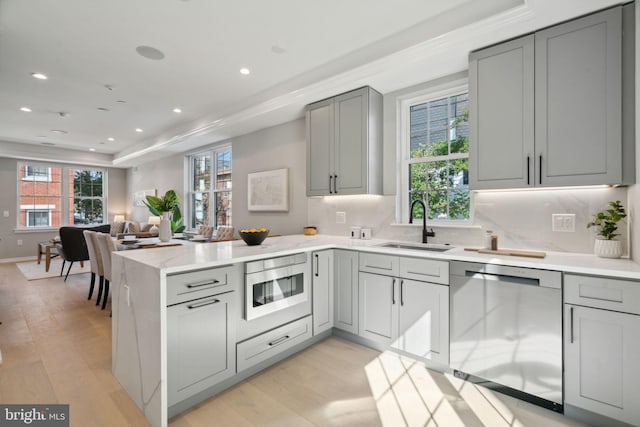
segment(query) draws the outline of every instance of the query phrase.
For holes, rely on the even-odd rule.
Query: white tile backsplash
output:
[[[436,236],[428,240],[434,243],[449,243],[457,246],[482,247],[484,229],[492,229],[499,237],[499,247],[517,249],[545,250],[565,252],[592,253],[596,233],[593,228],[587,230],[586,225],[597,211],[605,209],[609,201],[621,200],[626,207],[627,188],[580,188],[491,192],[477,192],[473,194],[474,217],[471,227],[441,227],[433,225]],[[394,225],[396,221],[396,196],[335,196],[308,199],[308,224],[317,226],[320,234],[349,236],[351,226],[371,228],[373,237],[417,242],[421,240],[421,224],[407,225]],[[552,232],[552,214],[575,214],[575,232]],[[628,254],[627,221],[619,226],[620,237]],[[346,212],[346,224],[335,224],[336,211]]]

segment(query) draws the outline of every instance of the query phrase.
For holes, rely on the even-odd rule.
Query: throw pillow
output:
[[[119,234],[124,232],[124,228],[125,224],[124,222],[114,222],[110,224],[110,236],[115,237]]]
[[[140,231],[140,226],[138,222],[130,222],[128,226],[128,228],[127,233],[132,234],[139,233]]]

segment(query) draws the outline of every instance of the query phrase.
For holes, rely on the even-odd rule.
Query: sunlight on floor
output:
[[[506,403],[511,398],[504,396],[499,398],[490,390],[456,378],[450,375],[428,370],[423,364],[391,352],[385,352],[365,366],[365,370],[381,421],[384,426],[460,426],[525,427]]]

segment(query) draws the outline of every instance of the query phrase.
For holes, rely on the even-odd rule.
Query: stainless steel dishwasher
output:
[[[563,412],[562,401],[562,276],[560,272],[554,271],[467,262],[451,262],[450,301],[451,306],[450,345],[450,363],[455,376],[487,386],[558,412]]]

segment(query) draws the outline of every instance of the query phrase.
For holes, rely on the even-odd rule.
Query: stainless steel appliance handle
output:
[[[403,290],[403,286],[404,280],[401,279],[400,284],[400,300],[401,306],[404,306]]]
[[[189,284],[188,283],[187,288],[193,288],[205,286],[209,285],[213,285],[219,283],[221,283],[216,279],[212,280],[211,280],[200,282]]]
[[[396,304],[395,297],[395,287],[396,281],[395,277],[392,281],[392,304],[394,305]]]
[[[474,271],[470,271],[465,271],[465,276],[471,278],[492,281],[498,281],[505,282],[522,285],[536,286],[540,286],[540,280],[536,278],[531,278],[515,276],[494,274],[488,273],[481,273]]]
[[[290,336],[288,335],[286,335],[273,341],[268,343],[269,346],[274,346],[279,344],[290,338]]]
[[[572,305],[570,308],[570,343],[573,344],[574,340],[574,308]]]
[[[193,304],[187,305],[188,309],[193,309],[202,307],[215,304],[221,301],[217,299],[213,299],[215,300],[211,300]]]
[[[315,273],[315,277],[319,277],[319,272],[318,274],[319,268],[319,255],[317,254],[315,254],[316,264]]]

